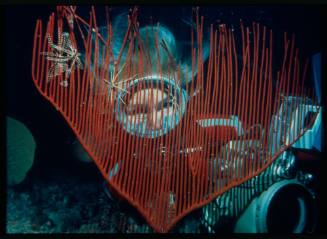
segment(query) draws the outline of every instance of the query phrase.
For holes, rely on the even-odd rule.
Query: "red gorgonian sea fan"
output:
[[[208,60],[204,59],[203,38],[204,18],[195,13],[195,29],[190,29],[191,47],[191,64],[189,68],[176,62],[174,54],[166,40],[159,33],[159,24],[142,31],[137,20],[137,8],[132,9],[127,19],[128,25],[119,53],[115,54],[113,48],[115,37],[106,7],[107,24],[105,28],[98,28],[96,13],[92,6],[88,21],[78,15],[76,7],[58,6],[56,13],[51,14],[45,29],[41,20],[37,21],[35,30],[32,65],[32,75],[34,83],[40,93],[53,104],[66,120],[85,149],[93,159],[111,188],[135,207],[157,232],[167,232],[186,214],[208,203],[232,187],[240,184],[262,172],[283,152],[305,133],[311,122],[305,125],[301,116],[293,127],[286,127],[286,118],[273,117],[280,111],[287,112],[285,117],[296,117],[294,110],[298,105],[308,101],[317,103],[312,90],[304,85],[308,63],[301,65],[298,50],[295,46],[294,36],[291,40],[284,34],[284,54],[279,70],[273,73],[273,32],[255,23],[247,28],[240,23],[240,37],[234,35],[234,31],[225,25],[211,26]],[[289,97],[295,98],[288,102]],[[236,40],[241,43],[239,47]]]

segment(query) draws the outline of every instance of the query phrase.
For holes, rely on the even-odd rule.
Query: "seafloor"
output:
[[[19,185],[13,187],[9,187],[7,191],[7,232],[10,233],[147,233],[153,231],[140,216],[137,211],[125,202],[115,198],[111,199],[107,194],[100,173],[97,173],[95,167],[89,163],[84,167],[89,167],[90,175],[94,174],[94,177],[81,177],[80,173],[85,170],[68,174],[60,171],[54,172],[52,176],[45,178],[28,175],[27,179]],[[171,232],[180,233],[193,233],[201,231],[201,226],[196,214],[191,214],[179,223]]]

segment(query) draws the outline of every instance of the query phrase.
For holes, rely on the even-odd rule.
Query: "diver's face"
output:
[[[156,130],[160,129],[164,127],[164,117],[173,117],[174,110],[173,106],[169,104],[169,98],[167,94],[163,91],[159,89],[155,88],[148,89],[144,89],[140,90],[133,94],[133,95],[126,104],[126,113],[128,121],[132,123],[134,122],[137,123],[137,122],[142,124],[145,123],[148,129]]]

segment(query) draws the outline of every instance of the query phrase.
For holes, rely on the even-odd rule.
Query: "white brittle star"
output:
[[[118,77],[118,76],[121,72],[125,66],[125,62],[123,65],[118,72],[119,73],[115,73],[115,70],[110,72],[110,80],[103,79],[105,80],[103,81],[109,85],[109,96],[112,96],[112,91],[115,89],[119,91],[123,91],[128,94],[130,94],[130,92],[123,88],[121,85],[122,84],[129,81],[133,79],[138,75],[136,74],[133,76],[122,81],[116,82]],[[119,99],[125,106],[126,104],[123,99],[119,96]]]
[[[177,92],[173,90],[169,93],[169,103],[172,103],[173,108],[174,112],[178,111],[177,112],[179,116],[181,115],[181,111],[179,103],[177,99]]]
[[[48,33],[48,43],[52,50],[51,52],[42,52],[41,54],[45,55],[47,60],[53,62],[53,65],[50,67],[47,80],[50,81],[54,77],[59,75],[65,72],[65,82],[70,77],[71,72],[74,67],[81,69],[83,69],[83,65],[80,59],[80,53],[78,53],[77,49],[72,46],[69,36],[69,33],[64,32],[63,34],[58,37],[58,45],[55,45],[52,41],[51,37]]]

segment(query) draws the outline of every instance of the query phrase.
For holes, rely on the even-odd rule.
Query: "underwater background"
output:
[[[4,31],[5,59],[4,63],[5,77],[5,115],[20,122],[25,125],[33,136],[36,145],[23,143],[14,149],[19,153],[23,147],[35,147],[35,152],[30,154],[29,164],[26,169],[19,167],[8,167],[7,178],[17,176],[20,170],[26,170],[26,174],[22,181],[12,184],[7,188],[6,227],[7,233],[104,233],[153,232],[136,210],[125,202],[118,199],[109,197],[102,177],[94,163],[90,161],[76,141],[74,134],[61,116],[37,91],[32,81],[31,72],[31,65],[34,29],[37,19],[47,20],[50,13],[55,10],[55,6],[9,6],[4,9]],[[249,6],[245,7],[231,6],[200,6],[200,14],[204,16],[205,22],[223,23],[239,27],[240,18],[247,25],[255,21],[274,30],[274,42],[281,42],[284,31],[295,34],[297,45],[300,49],[301,56],[309,57],[321,51],[320,32],[320,12],[318,8],[306,6],[300,7],[283,6],[263,7]],[[147,23],[152,15],[154,24],[158,21],[168,27],[173,33],[178,41],[186,43],[190,41],[188,32],[190,15],[192,11],[192,6],[161,7],[139,6],[139,15],[140,25]],[[177,233],[204,232],[203,226],[198,219],[198,212],[194,211],[178,223],[172,231]],[[127,12],[130,7],[116,6],[111,6],[113,18],[123,12]],[[274,44],[274,58],[281,58],[282,51],[277,49],[281,46]],[[26,160],[22,155],[11,160],[18,160],[17,165],[23,165]],[[219,232],[232,232],[231,225],[225,225]],[[322,230],[318,221],[317,233]],[[313,171],[319,173],[318,169],[314,167]],[[89,8],[85,7],[86,17]],[[319,189],[317,198],[319,203]]]

